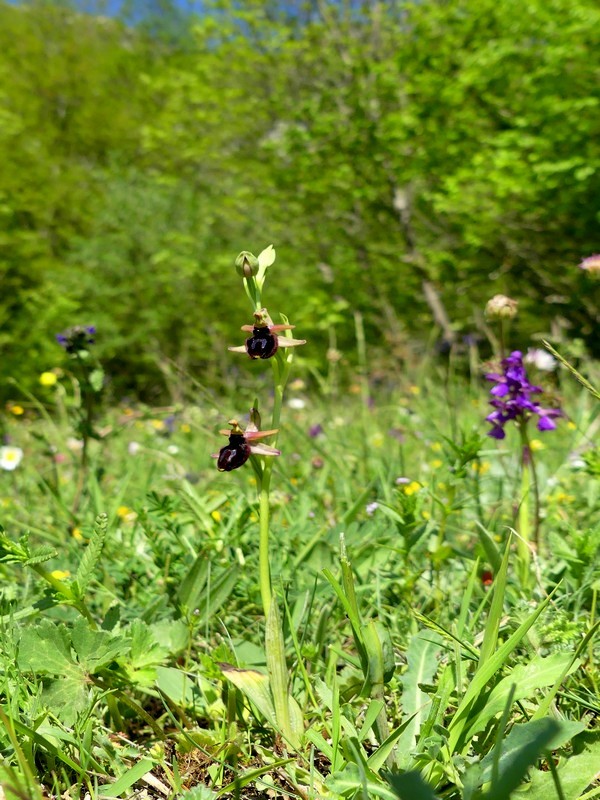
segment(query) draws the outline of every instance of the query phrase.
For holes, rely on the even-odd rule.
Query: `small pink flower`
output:
[[[594,254],[584,259],[579,265],[579,268],[591,274],[600,274],[600,254]]]

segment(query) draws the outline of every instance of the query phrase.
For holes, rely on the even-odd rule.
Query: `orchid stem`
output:
[[[261,598],[265,617],[269,614],[271,602],[271,583],[269,549],[270,517],[270,482],[272,466],[263,462],[262,476],[260,481],[259,500],[259,574]]]
[[[527,422],[523,421],[519,426],[522,447],[521,468],[521,496],[518,515],[519,531],[518,553],[519,557],[522,589],[526,591],[529,581],[529,568],[531,559],[530,544],[537,545],[539,528],[539,496],[536,473],[534,467],[531,448],[527,431]],[[532,529],[530,517],[530,504],[529,500],[532,490],[534,498],[534,524]]]

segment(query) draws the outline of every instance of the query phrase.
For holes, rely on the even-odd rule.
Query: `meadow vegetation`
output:
[[[593,800],[600,797],[598,593],[600,589],[599,306],[598,210],[597,53],[591,46],[600,13],[591,1],[512,2],[235,3],[222,0],[196,16],[166,7],[154,14],[129,6],[129,19],[107,18],[55,3],[0,4],[0,296],[3,410],[0,415],[0,784],[7,800],[298,798],[305,800]]]

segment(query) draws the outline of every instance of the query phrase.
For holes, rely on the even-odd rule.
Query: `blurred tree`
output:
[[[592,0],[532,0],[525,6],[515,0],[428,0],[424,3],[225,0],[203,3],[200,14],[184,14],[170,2],[130,6],[130,24],[74,11],[62,3],[35,1],[20,6],[0,5],[0,249],[2,352],[5,369],[16,375],[48,367],[53,331],[75,322],[100,324],[117,389],[158,397],[171,370],[201,372],[211,381],[223,380],[220,346],[236,333],[244,306],[235,296],[231,261],[239,250],[275,243],[281,251],[269,289],[274,314],[279,302],[314,342],[305,357],[317,365],[330,342],[350,353],[354,335],[353,309],[362,311],[370,338],[383,357],[412,336],[428,336],[434,322],[439,337],[449,340],[472,328],[474,314],[494,292],[521,298],[520,336],[566,328],[598,351],[598,284],[575,267],[581,258],[597,250],[600,145],[597,82],[600,11]]]

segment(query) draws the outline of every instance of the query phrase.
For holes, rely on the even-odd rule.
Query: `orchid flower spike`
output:
[[[287,336],[277,336],[282,331],[292,330],[295,326],[286,324],[274,325],[265,307],[254,313],[255,321],[253,325],[243,325],[241,330],[253,333],[242,346],[229,347],[229,351],[245,353],[252,359],[268,359],[275,355],[279,347],[293,347],[305,344],[306,340],[293,339]]]
[[[277,434],[279,429],[260,431],[256,423],[257,414],[251,409],[250,416],[251,420],[245,430],[241,428],[237,420],[233,419],[228,422],[231,428],[230,430],[220,430],[219,433],[229,437],[229,443],[221,449],[218,454],[213,454],[212,457],[217,459],[217,467],[219,471],[231,471],[240,467],[247,461],[252,454],[264,456],[279,456],[281,451],[257,441],[260,439]]]

